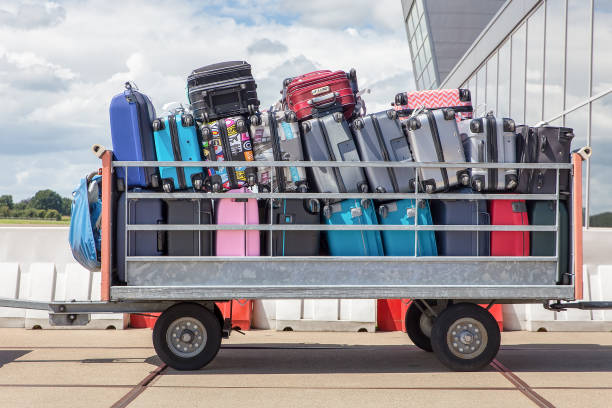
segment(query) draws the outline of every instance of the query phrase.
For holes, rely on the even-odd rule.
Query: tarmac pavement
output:
[[[187,407],[239,405],[249,407],[315,407],[402,406],[445,407],[456,406],[485,407],[611,407],[612,403],[612,333],[546,333],[508,332],[502,334],[502,346],[495,364],[480,372],[468,373],[449,372],[431,353],[424,352],[412,345],[404,333],[321,333],[252,331],[243,336],[237,333],[224,343],[216,359],[205,369],[194,372],[180,372],[163,366],[152,349],[150,329],[93,331],[0,329],[0,407]]]

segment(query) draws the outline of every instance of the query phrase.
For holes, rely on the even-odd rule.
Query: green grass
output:
[[[62,217],[61,221],[41,219],[39,218],[27,219],[5,218],[0,218],[0,225],[30,225],[34,224],[41,225],[70,225],[70,217]]]

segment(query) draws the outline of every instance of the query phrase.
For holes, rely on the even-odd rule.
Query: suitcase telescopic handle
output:
[[[314,107],[320,108],[324,108],[332,106],[336,102],[336,98],[340,95],[337,93],[332,92],[313,98],[308,101],[308,104]]]

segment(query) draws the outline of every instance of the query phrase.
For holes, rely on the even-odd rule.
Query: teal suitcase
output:
[[[569,263],[569,217],[567,207],[565,202],[561,201],[559,204],[560,210],[560,268],[558,278],[558,283],[563,284],[569,284],[570,280]],[[551,226],[555,225],[556,217],[556,201],[528,201],[527,209],[528,213],[529,225],[546,225]],[[556,250],[556,232],[540,232],[532,231],[530,238],[530,256],[555,256]]]
[[[329,251],[332,256],[380,256],[384,255],[380,231],[371,230],[365,231],[340,231],[327,231],[327,240]],[[354,199],[350,199],[325,206],[323,212],[326,224],[331,225],[377,225],[378,223],[374,206],[371,200],[363,201]]]

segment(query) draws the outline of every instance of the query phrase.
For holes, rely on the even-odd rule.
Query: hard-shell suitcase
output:
[[[201,150],[199,144],[193,116],[189,114],[175,114],[163,118],[159,118],[153,121],[154,138],[156,151],[157,161],[201,161]],[[204,181],[204,169],[200,167],[177,167],[159,166],[161,182],[156,183],[163,186],[164,191],[169,192],[175,189],[182,189],[191,188],[202,189]]]
[[[528,231],[492,231],[490,235],[491,237],[491,256],[529,256],[530,252],[530,237]],[[529,223],[526,204],[524,200],[491,200],[489,203],[489,209],[491,220],[491,225],[510,225],[527,226]]]
[[[166,218],[167,224],[174,225],[209,225],[214,223],[212,203],[211,199],[166,199],[167,216]],[[167,254],[170,256],[209,256],[213,255],[213,236],[212,231],[167,231]]]
[[[276,256],[314,256],[319,255],[320,247],[320,231],[276,231],[266,234],[262,245],[264,254]],[[261,220],[262,223],[278,225],[318,225],[320,222],[320,210],[318,200],[285,199],[281,200],[273,200],[271,209],[270,202],[266,202],[265,215]]]
[[[257,86],[251,72],[251,65],[244,61],[227,61],[202,67],[194,70],[189,76],[187,81],[188,95],[195,116],[198,121],[207,122],[225,117],[250,114],[254,114],[257,110],[260,103],[257,97],[256,90]]]
[[[310,119],[302,122],[303,137],[306,158],[311,161],[360,161],[358,153],[348,124],[340,112],[335,113],[318,118]],[[312,171],[314,186],[318,192],[328,193],[365,192],[369,189],[363,169],[358,167],[321,168],[313,166]]]
[[[156,156],[151,123],[155,117],[155,110],[149,98],[138,91],[128,82],[125,86],[125,91],[113,97],[109,108],[113,152],[116,160],[123,161],[156,161]],[[124,186],[125,180],[125,169],[119,166],[116,170],[118,189],[122,191],[130,187],[159,187],[154,182],[154,176],[158,174],[157,168],[151,167],[132,167],[127,170],[127,182],[128,186]]]
[[[340,105],[346,120],[352,117],[354,112],[357,101],[356,92],[356,71],[353,69],[348,73],[341,71],[336,71],[322,70],[309,73],[294,78],[286,79],[286,101],[288,108],[296,113],[298,121],[310,118],[313,112],[313,108],[320,107],[325,107],[336,102]]]
[[[216,256],[260,256],[260,235],[258,230],[218,230],[216,234]],[[258,211],[257,200],[244,198],[225,198],[217,201],[215,207],[216,224],[221,225],[246,225],[259,224],[259,215]],[[240,189],[230,190],[231,193],[244,193],[248,191],[244,188]]]
[[[331,256],[381,256],[384,254],[380,231],[366,230],[356,231],[339,230],[335,231],[327,231],[327,243]],[[365,203],[360,200],[350,199],[324,206],[323,214],[327,225],[377,225],[377,219],[374,205],[371,201],[367,201],[367,206],[362,205]]]
[[[405,199],[381,204],[378,207],[378,216],[379,224],[384,225],[415,225],[415,220],[418,215],[418,225],[433,225],[429,204],[426,200],[419,200],[418,209],[414,199]],[[414,256],[415,252],[415,231],[387,230],[381,232],[385,256]],[[437,249],[434,231],[418,231],[417,250],[417,256],[437,256]]]
[[[127,244],[126,241],[126,219],[125,215],[126,207],[126,196],[123,192],[118,199],[117,213],[115,258],[117,263],[117,273],[118,279],[122,282],[126,282],[126,278],[125,263],[125,256],[145,256],[159,256],[164,255],[166,245],[164,231],[127,231]],[[165,224],[164,209],[164,202],[160,199],[130,199],[127,210],[128,214],[127,219],[131,225],[146,224]]]
[[[487,205],[486,200],[474,199],[468,200],[431,200],[430,204],[433,220],[435,225],[490,225],[490,216],[487,210]],[[490,256],[490,233],[487,231],[436,231],[436,237],[438,254],[442,256]],[[472,189],[462,189],[461,193],[473,193]]]
[[[250,118],[250,128],[253,141],[253,153],[256,161],[300,161],[304,159],[298,123],[294,112],[290,111],[275,110],[272,108]],[[263,191],[271,191],[272,172],[274,175],[274,191],[291,191],[308,192],[308,187],[306,173],[306,169],[302,167],[271,168],[267,167],[258,167],[257,171],[258,181],[258,187]]]
[[[398,93],[395,98],[394,108],[398,111],[400,117],[408,116],[414,109],[425,108],[431,109],[446,108],[452,108],[455,112],[457,121],[472,118],[473,110],[470,91],[467,89],[438,89],[436,90],[427,90]]]
[[[465,162],[465,156],[453,110],[449,109],[427,110],[409,119],[406,124],[410,144],[415,161],[422,162]],[[467,168],[420,168],[419,173],[419,182],[428,194],[438,191],[445,191],[452,187],[459,185],[469,185],[469,174]]]
[[[560,221],[559,226],[560,239],[559,248],[559,260],[560,266],[559,270],[558,283],[567,284],[570,282],[569,260],[569,216],[567,206],[564,201],[560,201],[559,204],[560,211],[559,216]],[[546,225],[550,226],[556,224],[556,201],[529,201],[527,207],[529,222],[532,225]],[[530,237],[530,256],[554,256],[557,252],[557,247],[556,232],[538,232],[532,231]]]
[[[407,138],[402,129],[395,111],[389,110],[355,119],[351,125],[361,161],[370,161],[412,162],[413,160]],[[382,193],[389,192],[401,193],[415,191],[415,168],[377,168],[369,167],[364,169],[369,185],[370,191]]]
[[[462,139],[467,161],[474,163],[516,163],[516,140],[515,125],[513,120],[507,118],[497,119],[491,114],[487,114],[485,117],[463,121],[458,124]],[[475,167],[471,169],[471,183],[473,190],[480,192],[485,191],[513,190],[518,184],[518,174],[517,169],[486,169]]]
[[[242,117],[230,117],[202,124],[200,128],[202,139],[202,152],[205,159],[213,161],[254,161],[251,141],[246,122]],[[252,167],[208,167],[208,177],[205,183],[208,190],[215,192],[239,188],[256,184],[256,169]]]
[[[564,127],[558,127],[546,126],[534,128],[526,126],[517,126],[517,157],[519,162],[524,163],[570,163],[571,142],[574,136],[573,129]],[[520,193],[551,194],[556,193],[556,170],[552,169],[547,170],[541,169],[522,169],[519,173],[519,181],[516,191]],[[560,170],[559,179],[559,192],[568,192],[570,184],[569,170]]]

